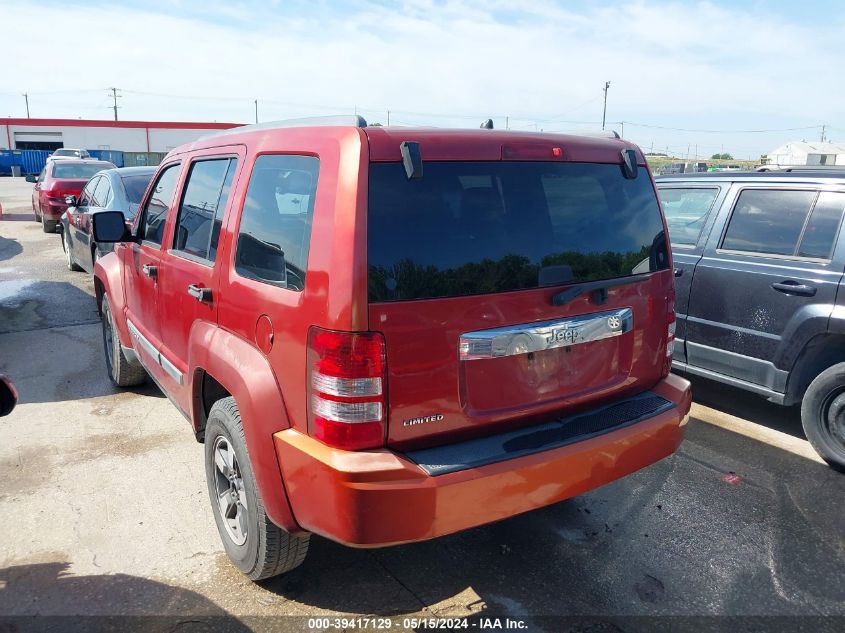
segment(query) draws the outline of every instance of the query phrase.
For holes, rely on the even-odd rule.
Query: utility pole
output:
[[[112,106],[114,111],[114,120],[117,121],[118,119],[118,108],[117,101],[118,97],[123,97],[117,94],[118,89],[113,86],[110,90],[112,94],[114,105]]]
[[[624,121],[623,121],[619,123],[621,123],[621,129],[620,136],[624,138]]]
[[[257,125],[258,121],[258,103],[257,99],[254,100],[255,112],[255,122]]]
[[[509,116],[506,116],[506,130],[510,129],[509,128]]]
[[[24,93],[21,95],[25,97],[26,108],[27,118],[30,118],[30,113],[28,99],[28,93]]]
[[[826,125],[822,125],[820,142],[825,142],[825,135]]]
[[[390,112],[391,111],[387,110],[387,124],[389,127],[390,123]]]
[[[602,130],[605,130],[606,113],[607,99],[607,95],[609,87],[611,82],[607,80],[604,87],[604,102],[602,122]]]

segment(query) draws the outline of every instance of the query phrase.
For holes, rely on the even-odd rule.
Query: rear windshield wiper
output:
[[[609,288],[641,282],[646,279],[646,275],[637,275],[629,277],[583,283],[558,293],[552,297],[552,304],[556,306],[564,305],[581,295],[590,292],[594,293],[594,301],[599,304],[603,303],[607,300]]]

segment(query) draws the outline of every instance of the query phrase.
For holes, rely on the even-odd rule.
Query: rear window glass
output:
[[[110,163],[84,164],[69,163],[57,161],[54,164],[52,176],[57,179],[89,179],[102,170],[114,167]]]
[[[707,217],[719,192],[718,188],[673,188],[659,188],[659,193],[672,245],[696,245]]]
[[[125,189],[129,202],[133,204],[140,204],[141,200],[152,177],[153,173],[145,175],[128,176],[121,179]]]
[[[393,301],[492,293],[629,276],[667,268],[668,255],[658,203],[647,170],[640,169],[637,179],[624,179],[620,165],[602,164],[491,161],[483,162],[425,162],[423,178],[409,181],[401,163],[375,163],[370,165],[368,232],[369,301]]]

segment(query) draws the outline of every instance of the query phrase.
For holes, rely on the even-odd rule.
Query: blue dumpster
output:
[[[24,175],[33,174],[39,174],[44,167],[46,163],[47,158],[51,155],[52,151],[42,150],[21,150],[20,157],[20,164]]]
[[[117,167],[124,167],[124,155],[123,151],[114,150],[90,149],[88,151],[92,158],[95,158],[99,160],[109,161]]]

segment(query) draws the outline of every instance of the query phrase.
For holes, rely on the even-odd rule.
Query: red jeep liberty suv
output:
[[[253,580],[289,571],[303,561],[311,532],[351,546],[374,547],[433,538],[549,505],[613,481],[672,454],[681,442],[691,400],[688,382],[669,373],[675,322],[672,260],[664,221],[645,158],[635,146],[620,139],[500,131],[368,127],[360,117],[335,117],[239,127],[175,149],[163,161],[131,226],[118,211],[94,215],[96,242],[116,242],[115,250],[95,263],[95,280],[108,372],[118,386],[138,384],[149,374],[190,422],[204,447],[207,482],[218,530],[230,559]]]

